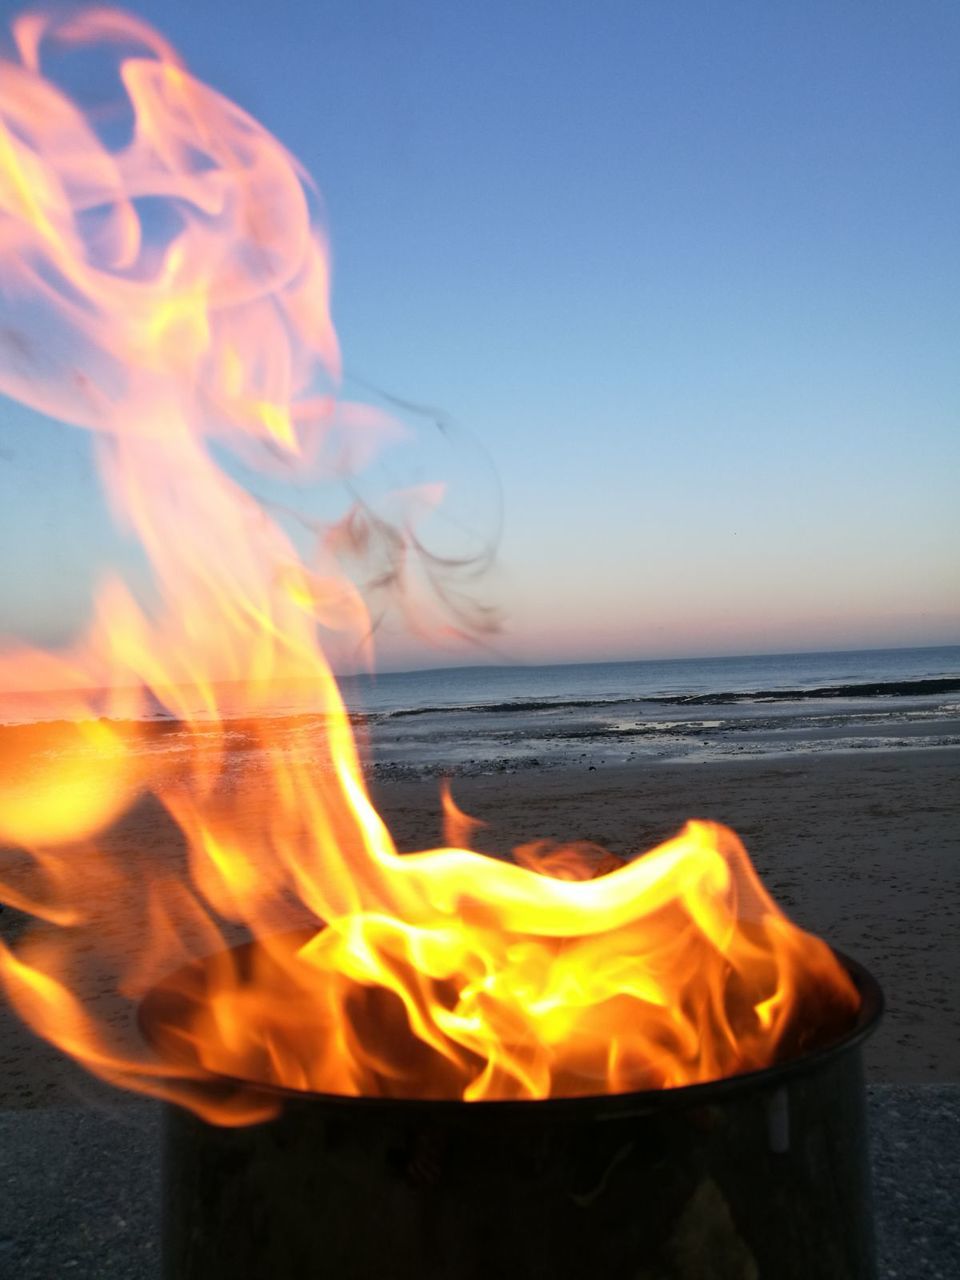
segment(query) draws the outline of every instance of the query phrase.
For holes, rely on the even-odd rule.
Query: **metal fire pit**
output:
[[[169,1280],[309,1280],[320,1276],[346,1280],[809,1280],[866,1280],[875,1273],[861,1044],[880,1017],[883,994],[864,968],[841,956],[861,995],[861,1010],[847,1034],[827,1047],[769,1069],[681,1089],[536,1102],[472,1103],[349,1098],[266,1089],[284,1102],[278,1119],[245,1128],[211,1127],[178,1107],[166,1108],[164,1266]]]

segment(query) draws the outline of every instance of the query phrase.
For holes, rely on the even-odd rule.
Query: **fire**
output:
[[[149,552],[156,592],[147,604],[117,577],[102,582],[88,632],[60,655],[10,648],[0,659],[0,688],[68,690],[72,720],[40,729],[5,764],[0,800],[0,898],[37,919],[31,932],[0,950],[0,972],[9,998],[30,1027],[112,1083],[182,1102],[216,1123],[262,1120],[280,1101],[249,1082],[339,1093],[502,1100],[674,1087],[761,1067],[850,1021],[858,995],[828,946],[792,925],[764,892],[736,835],[696,821],[663,846],[622,865],[575,844],[555,851],[527,846],[511,864],[469,850],[474,824],[446,797],[448,847],[400,856],[368,796],[348,716],[318,637],[365,635],[364,601],[338,562],[364,538],[349,521],[331,527],[308,565],[278,516],[239,485],[225,453],[254,465],[327,475],[362,463],[391,425],[371,410],[339,401],[339,351],[329,309],[329,257],[310,180],[282,146],[248,114],[191,75],[165,40],[141,21],[110,9],[91,9],[71,18],[19,17],[0,81],[0,286],[7,314],[0,347],[0,390],[37,411],[95,432],[102,480],[117,518]],[[93,48],[115,53],[118,101],[84,110],[47,69]],[[153,804],[167,844],[155,852],[124,847],[121,816],[135,804]],[[230,738],[239,728],[265,763],[254,806],[230,773]],[[310,690],[309,715],[284,720],[269,714],[280,681]],[[141,714],[159,706],[188,736],[186,759],[163,751],[163,731]],[[84,995],[107,982],[116,997],[110,1020],[96,1016]]]

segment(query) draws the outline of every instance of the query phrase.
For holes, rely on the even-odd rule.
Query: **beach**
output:
[[[454,780],[454,796],[461,808],[490,825],[477,832],[475,847],[501,857],[515,845],[536,839],[590,840],[628,859],[675,833],[688,817],[722,821],[739,832],[768,890],[793,919],[866,965],[882,983],[888,1004],[884,1022],[866,1048],[867,1077],[873,1082],[917,1083],[960,1080],[960,1015],[955,978],[960,969],[960,748],[943,747],[722,761],[512,769],[508,766]],[[27,1032],[7,1007],[0,1010],[0,1106],[33,1107],[111,1097],[111,1093]],[[437,846],[442,840],[437,778],[380,778],[372,782],[373,796],[401,851]],[[122,818],[107,842],[141,877],[176,864],[182,856],[177,833],[156,802],[145,800]],[[242,765],[241,822],[258,821],[257,762]],[[84,1000],[111,1019],[112,996],[106,981],[87,984]],[[121,945],[137,948],[136,928],[127,929],[122,901],[107,907]],[[9,909],[0,914],[0,933],[18,934],[25,919]]]

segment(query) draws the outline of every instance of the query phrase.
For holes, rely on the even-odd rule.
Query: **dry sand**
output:
[[[628,857],[673,834],[688,816],[726,821],[741,834],[767,887],[796,921],[869,966],[885,988],[889,1012],[866,1052],[869,1077],[876,1082],[960,1081],[960,1009],[956,989],[960,965],[960,748],[743,759],[721,764],[642,764],[595,769],[526,770],[458,779],[454,794],[462,808],[491,824],[477,839],[478,846],[497,853],[534,838],[588,839]],[[0,1005],[0,1106],[32,1107],[107,1095],[86,1076],[24,1030],[10,1010]],[[402,850],[428,847],[440,841],[439,801],[436,781],[393,781],[376,785],[375,797]],[[161,864],[177,839],[155,804],[144,803],[125,818],[110,840],[147,875]],[[110,1013],[111,999],[106,981],[84,993],[90,1003]],[[17,933],[23,920],[10,910],[0,913],[0,935]],[[256,806],[255,778],[242,788],[250,804]],[[117,904],[117,930],[124,932],[122,904]]]

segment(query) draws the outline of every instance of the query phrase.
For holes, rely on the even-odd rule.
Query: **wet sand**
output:
[[[500,855],[516,844],[537,838],[588,839],[628,858],[669,836],[690,816],[725,821],[741,834],[767,887],[795,920],[867,965],[885,988],[889,1012],[866,1052],[869,1077],[874,1082],[960,1081],[960,1012],[956,982],[960,960],[960,748],[757,759],[705,764],[639,764],[589,768],[503,770],[456,780],[453,794],[463,809],[491,824],[477,835],[477,847]],[[112,1094],[23,1029],[10,1010],[0,1004],[0,1107],[30,1107],[106,1098]],[[374,796],[402,851],[440,843],[439,801],[436,780],[376,782]],[[126,816],[109,839],[143,876],[180,857],[176,833],[155,803],[145,802]],[[110,1016],[112,1002],[106,981],[85,990],[84,999]],[[122,904],[116,904],[115,930],[132,949],[138,945],[136,930],[125,926]],[[0,936],[18,933],[24,919],[10,910],[0,913]],[[256,779],[249,777],[242,788],[253,821],[257,802]]]

